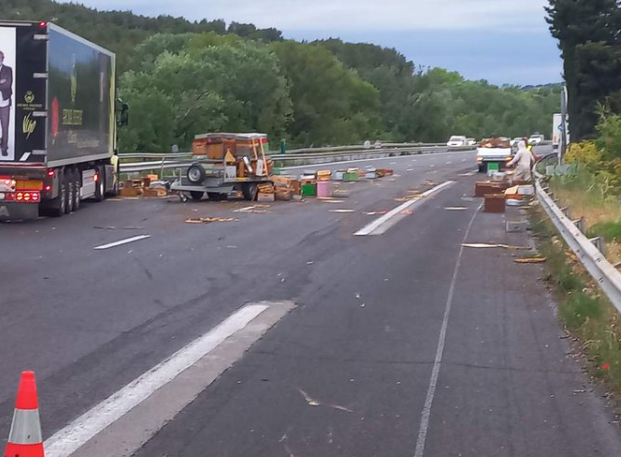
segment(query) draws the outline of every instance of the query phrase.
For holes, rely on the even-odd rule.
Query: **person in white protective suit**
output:
[[[527,149],[526,142],[523,140],[518,143],[518,151],[513,159],[508,164],[509,168],[515,166],[515,172],[513,176],[513,181],[518,181],[529,182],[531,179],[531,170],[535,160],[532,152]]]

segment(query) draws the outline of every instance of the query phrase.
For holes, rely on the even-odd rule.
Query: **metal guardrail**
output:
[[[307,148],[288,150],[286,154],[307,154],[330,153],[344,152],[363,151],[368,152],[379,151],[389,149],[396,149],[418,147],[435,147],[446,146],[446,143],[383,143],[381,148],[376,149],[373,145],[369,148],[366,148],[362,145],[353,145],[333,147]],[[164,153],[150,153],[134,153],[120,154],[123,159],[160,159],[165,156],[168,157],[191,157],[192,152]],[[282,155],[274,152],[269,155]]]
[[[581,230],[579,221],[572,221],[555,203],[541,183],[541,174],[536,173],[537,178],[535,185],[538,200],[565,241],[597,283],[617,310],[621,313],[621,274],[606,258],[604,254]]]
[[[350,146],[334,148],[319,148],[291,151],[286,154],[268,154],[272,160],[282,163],[305,160],[317,160],[317,163],[330,163],[322,161],[332,158],[336,159],[352,154],[362,154],[379,158],[396,153],[423,153],[442,152],[447,150],[447,146],[443,144],[415,144],[403,143],[377,149],[366,149],[360,146]],[[192,161],[183,161],[192,157],[192,153],[182,152],[183,153],[168,154],[146,153],[120,154],[121,163],[120,168],[121,173],[129,173],[160,169],[159,170],[190,167]],[[151,158],[160,158],[156,161],[124,163],[124,159],[148,159]],[[472,150],[476,147],[469,147],[450,148],[451,151],[465,151]],[[303,153],[303,151],[315,151],[311,153]]]

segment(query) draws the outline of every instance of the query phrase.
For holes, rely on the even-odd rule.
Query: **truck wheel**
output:
[[[60,217],[65,214],[67,198],[66,200],[66,183],[64,179],[60,179],[59,182],[59,192],[58,197],[51,201],[49,207],[49,214],[53,217]]]
[[[81,187],[80,170],[76,169],[73,172],[74,191],[74,195],[73,208],[75,212],[80,208],[81,204]]]
[[[243,187],[242,188],[243,195],[245,200],[250,201],[254,201],[257,199],[258,193],[258,187],[256,183],[245,183]]]
[[[71,214],[74,210],[74,187],[75,183],[73,177],[73,172],[71,169],[67,169],[63,177],[63,181],[65,182],[66,193],[65,194],[66,198],[65,209],[65,214]]]
[[[480,164],[479,163],[478,168],[479,173],[485,173],[486,171],[486,165],[484,164]]]
[[[95,195],[94,197],[97,202],[103,201],[105,197],[105,173],[103,167],[97,167],[96,172],[98,176],[98,180],[96,184]]]
[[[187,177],[189,182],[193,184],[200,184],[204,181],[206,177],[205,170],[200,164],[195,164],[190,166],[187,172]]]
[[[199,201],[203,198],[204,194],[204,192],[196,191],[192,191],[190,192],[191,198],[195,201]]]

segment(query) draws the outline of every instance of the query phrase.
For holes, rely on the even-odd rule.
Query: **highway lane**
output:
[[[242,201],[221,203],[201,202],[180,203],[177,199],[107,201],[101,204],[90,203],[70,217],[0,225],[0,248],[3,260],[1,286],[0,341],[3,369],[0,373],[0,436],[7,436],[18,375],[22,369],[36,369],[40,385],[44,433],[46,437],[221,321],[245,303],[263,299],[288,299],[299,296],[323,258],[338,256],[352,234],[376,217],[365,213],[391,210],[410,188],[426,189],[433,182],[456,178],[461,172],[473,169],[474,156],[471,152],[464,162],[442,155],[387,160],[398,176],[372,182],[343,184],[342,204],[311,201],[300,203],[277,202],[264,214],[233,212],[249,205]],[[185,218],[201,216],[233,216],[238,222],[203,225],[184,224]],[[103,251],[94,251],[94,247],[142,234],[151,238]],[[354,213],[333,213],[334,209],[352,209]]]
[[[470,199],[475,178],[462,175],[474,167],[474,153],[382,159],[373,163],[396,169],[396,178],[342,185],[338,202],[273,203],[266,213],[236,213],[248,203],[179,202],[174,199],[113,201],[89,206],[68,218],[0,226],[2,254],[16,260],[3,276],[0,340],[4,369],[0,374],[0,395],[4,437],[8,429],[17,374],[24,367],[38,370],[44,431],[46,437],[221,322],[247,302],[293,300],[298,307],[252,347],[249,353],[216,381],[139,452],[137,456],[169,455],[260,456],[323,455],[389,456],[500,455],[618,455],[621,449],[618,429],[610,424],[612,417],[575,362],[571,360],[540,277],[540,268],[516,266],[509,252],[463,251],[459,270],[460,246],[472,221],[468,241],[528,242],[522,235],[505,235],[501,216],[476,213],[480,202]],[[395,205],[411,189],[426,189],[450,178],[458,183],[417,208],[382,237],[353,237],[353,233]],[[186,216],[234,216],[238,222],[203,225],[184,224]],[[152,238],[102,251],[93,251],[95,246],[142,234]],[[435,366],[439,371],[427,424],[423,419]],[[444,322],[447,326],[441,363],[436,359]],[[424,430],[423,454],[415,454]],[[453,206],[467,207],[466,211],[446,211]]]
[[[323,258],[319,268],[306,278],[307,285],[296,297],[299,307],[255,345],[240,362],[222,376],[137,453],[136,457],[159,455],[184,456],[196,455],[277,457],[304,456],[437,456],[583,456],[618,455],[621,450],[621,434],[597,387],[593,389],[571,352],[558,324],[538,266],[523,266],[513,263],[515,252],[461,248],[462,241],[526,245],[530,242],[524,234],[505,234],[503,215],[480,213],[480,201],[469,199],[475,178],[463,178],[454,186],[426,203],[383,236],[336,240],[336,232],[324,232],[322,243],[338,254]],[[465,206],[465,211],[446,211],[446,207]],[[522,217],[515,209],[506,216],[511,219]]]

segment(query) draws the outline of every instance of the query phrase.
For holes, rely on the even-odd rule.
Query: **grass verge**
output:
[[[554,191],[555,197],[559,198],[560,206],[569,208],[573,219],[584,218],[588,236],[593,237],[602,236],[606,243],[606,256],[613,263],[621,262],[621,205],[618,198],[609,194],[596,179],[594,175],[583,169],[578,169],[577,173],[572,175],[557,177],[551,180],[551,186]]]
[[[542,256],[547,258],[546,266],[547,278],[554,288],[559,306],[559,316],[568,331],[580,341],[583,351],[587,356],[589,373],[593,376],[604,380],[616,394],[621,394],[621,316],[593,282],[576,257],[558,235],[554,226],[546,217],[541,208],[532,211],[531,220],[533,234],[538,238],[538,247]]]

